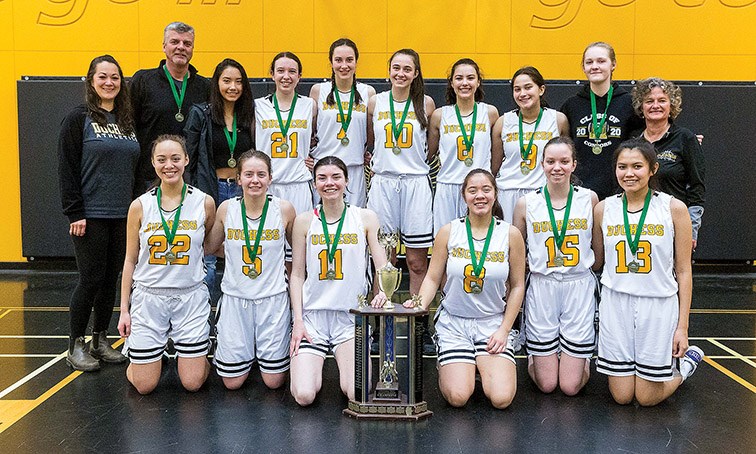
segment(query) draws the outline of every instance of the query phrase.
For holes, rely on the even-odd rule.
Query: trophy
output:
[[[378,242],[385,250],[388,261],[386,265],[377,271],[377,275],[379,288],[383,291],[387,298],[387,302],[382,307],[387,310],[391,310],[395,307],[391,300],[394,294],[401,284],[401,271],[390,262],[391,252],[395,250],[398,243],[399,237],[398,232],[394,231],[387,233],[379,230],[378,235]]]

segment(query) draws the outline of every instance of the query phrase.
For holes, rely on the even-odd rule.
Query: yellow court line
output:
[[[707,341],[720,348],[726,351],[741,360],[745,362],[753,367],[756,367],[756,363],[746,358],[740,354],[736,351],[720,343],[713,339],[707,339]]]
[[[689,313],[702,314],[756,314],[756,310],[750,309],[691,309]]]
[[[15,412],[8,412],[13,415],[6,421],[2,421],[2,425],[0,425],[0,434],[2,433],[33,410],[39,406],[83,373],[80,371],[74,371],[34,400],[10,401],[8,407],[16,407]],[[115,348],[119,347],[124,341],[124,339],[118,339],[112,346]]]
[[[1,319],[13,311],[9,309],[7,310],[1,314],[0,315],[0,319]]]
[[[754,393],[756,393],[756,386],[755,386],[715,361],[706,356],[702,359],[706,362],[749,390]]]

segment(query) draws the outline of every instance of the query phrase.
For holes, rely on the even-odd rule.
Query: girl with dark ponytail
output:
[[[410,291],[416,293],[427,270],[427,248],[432,245],[433,236],[431,207],[432,197],[428,177],[430,168],[426,162],[427,134],[430,116],[436,108],[433,100],[424,94],[424,86],[418,53],[411,49],[403,49],[394,53],[389,61],[389,75],[391,89],[371,97],[368,103],[368,143],[373,143],[372,169],[376,175],[372,178],[367,207],[377,213],[383,230],[400,232],[402,241],[406,247],[406,255],[410,278]]]
[[[350,178],[346,193],[347,201],[352,205],[364,207],[366,203],[366,185],[364,165],[369,156],[366,152],[367,138],[367,100],[375,94],[375,89],[371,86],[356,81],[356,69],[359,53],[356,44],[348,38],[340,38],[332,43],[329,49],[329,58],[332,68],[330,80],[313,85],[309,96],[314,100],[318,110],[317,121],[317,144],[311,155],[316,161],[326,156],[339,156],[348,166]]]

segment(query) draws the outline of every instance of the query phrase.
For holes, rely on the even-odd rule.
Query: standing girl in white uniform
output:
[[[659,168],[654,147],[643,139],[636,139],[621,143],[614,154],[614,166],[617,179],[623,193],[608,197],[596,205],[594,212],[594,249],[598,266],[606,259],[601,281],[603,285],[599,310],[599,346],[597,370],[607,375],[610,393],[617,403],[629,405],[635,398],[641,406],[653,406],[665,400],[692,374],[703,357],[702,349],[688,344],[688,328],[692,291],[691,251],[692,233],[691,221],[685,204],[664,193],[654,191],[648,184]],[[674,368],[674,357],[679,359],[679,368]]]
[[[492,144],[492,171],[497,177],[497,184],[499,188],[499,200],[502,205],[505,220],[511,223],[515,205],[520,197],[543,186],[546,181],[541,164],[544,146],[551,138],[568,134],[568,123],[564,114],[546,106],[543,98],[546,88],[544,78],[536,68],[527,66],[516,71],[512,78],[512,88],[513,96],[518,108],[501,116],[494,126]]]
[[[425,94],[419,56],[413,49],[402,49],[394,53],[389,61],[390,90],[371,97],[368,104],[368,122],[369,144],[373,142],[372,169],[375,173],[368,196],[368,207],[377,214],[382,229],[386,231],[399,231],[406,250],[406,260],[409,271],[410,293],[417,293],[428,267],[427,252],[433,241],[432,202],[428,164],[426,164],[428,120],[435,108],[433,100]]]
[[[594,260],[592,248],[593,209],[598,200],[594,191],[571,184],[571,178],[577,164],[575,148],[568,136],[552,138],[544,147],[542,165],[547,181],[545,186],[520,198],[515,208],[514,221],[526,240],[530,277],[525,300],[525,328],[529,358],[528,373],[542,392],[551,393],[558,385],[564,394],[571,396],[577,394],[588,381],[590,360],[595,344],[596,279],[591,270]]]
[[[293,248],[293,259],[290,290],[294,321],[290,347],[291,361],[291,392],[299,405],[306,406],[313,402],[322,385],[322,370],[326,354],[331,350],[337,362],[342,393],[354,399],[354,316],[348,311],[358,306],[358,296],[366,295],[369,287],[368,264],[368,247],[377,270],[386,264],[385,252],[377,241],[378,219],[373,211],[348,205],[344,200],[344,192],[348,182],[348,172],[345,164],[339,158],[330,156],[320,160],[314,165],[315,183],[322,202],[315,210],[299,214],[295,221],[292,244]],[[372,304],[379,307],[387,300],[382,291],[374,297]]]
[[[332,68],[332,73],[329,81],[313,85],[309,95],[315,102],[318,110],[317,119],[317,144],[311,155],[316,160],[328,156],[336,156],[346,163],[350,176],[346,194],[347,202],[354,206],[365,207],[367,194],[364,164],[369,155],[366,151],[367,139],[367,105],[369,98],[376,94],[375,89],[356,80],[356,69],[359,53],[356,44],[348,38],[341,38],[332,43],[329,50],[329,58]]]
[[[263,381],[268,388],[275,389],[284,385],[289,364],[290,325],[291,321],[289,299],[284,265],[285,241],[290,240],[295,214],[293,206],[288,202],[267,193],[271,180],[271,160],[265,153],[249,150],[239,156],[236,179],[241,187],[243,195],[226,200],[220,205],[212,231],[208,236],[208,250],[218,249],[222,242],[226,265],[221,286],[223,294],[217,310],[217,347],[214,357],[217,371],[228,389],[239,389],[248,377],[253,362],[258,362]]]
[[[495,177],[484,169],[475,169],[468,174],[461,187],[468,209],[467,216],[454,220],[440,229],[435,241],[429,271],[422,284],[420,295],[422,307],[428,309],[445,274],[444,298],[438,311],[435,322],[438,345],[439,386],[444,397],[453,407],[464,406],[474,391],[476,368],[480,373],[484,392],[495,408],[502,409],[510,405],[516,393],[516,365],[514,355],[515,336],[511,329],[520,309],[524,294],[525,247],[519,230],[493,215],[500,214]],[[412,306],[414,302],[408,301],[404,306]]]
[[[255,100],[255,128],[256,148],[271,156],[274,179],[269,189],[270,194],[291,202],[297,213],[311,210],[313,206],[311,182],[312,176],[305,164],[310,148],[314,122],[317,114],[315,103],[311,98],[299,95],[295,92],[302,73],[302,66],[298,57],[290,52],[281,52],[274,57],[269,71],[276,87],[275,93]]]
[[[454,63],[447,80],[446,97],[448,105],[434,111],[431,117],[428,135],[428,163],[439,153],[441,166],[438,174],[433,206],[434,237],[442,226],[454,219],[463,216],[467,209],[461,190],[462,181],[470,170],[480,168],[491,171],[491,131],[499,116],[497,108],[482,102],[484,95],[480,70],[476,62],[468,58],[463,58]]]
[[[205,272],[203,259],[205,234],[213,225],[215,209],[212,197],[185,183],[183,175],[189,160],[182,136],[164,135],[155,140],[152,150],[152,164],[160,180],[159,186],[143,194],[131,204],[128,215],[126,256],[122,276],[120,316],[118,326],[121,336],[127,338],[124,349],[131,362],[126,371],[127,378],[141,395],[153,392],[160,379],[163,353],[169,338],[173,339],[178,358],[178,372],[182,385],[189,391],[197,391],[206,380],[210,367],[206,357],[209,347],[209,321],[210,309],[208,289],[204,282]]]

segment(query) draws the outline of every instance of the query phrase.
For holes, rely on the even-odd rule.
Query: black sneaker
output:
[[[423,334],[422,338],[423,344],[423,355],[436,355],[437,353],[435,344],[432,336],[427,329]]]

